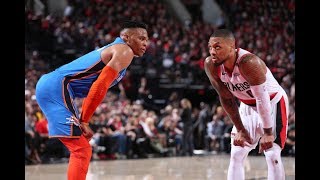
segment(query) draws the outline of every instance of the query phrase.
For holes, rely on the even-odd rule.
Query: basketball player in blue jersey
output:
[[[148,40],[147,25],[141,22],[133,21],[126,21],[123,25],[120,32],[120,37],[117,37],[112,43],[90,52],[82,56],[69,63],[64,65],[49,73],[42,76],[37,83],[36,88],[36,99],[41,109],[47,118],[48,122],[50,138],[57,138],[69,149],[70,153],[68,172],[68,180],[85,180],[87,173],[92,153],[92,149],[89,143],[93,133],[88,123],[95,110],[105,97],[108,89],[118,83],[124,76],[127,68],[135,56],[140,57],[145,53]],[[74,98],[84,98],[81,115],[74,103]]]

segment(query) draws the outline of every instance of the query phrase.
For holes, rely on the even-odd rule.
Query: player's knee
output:
[[[281,149],[276,146],[273,146],[273,147],[265,151],[264,150],[265,157],[268,163],[269,162],[274,162],[276,164],[280,161],[281,155]]]
[[[83,149],[83,153],[85,156],[86,157],[91,158],[92,152],[92,148],[90,145],[88,146]]]
[[[246,156],[247,156],[248,152],[246,149],[242,148],[235,148],[231,151],[231,155],[230,160],[234,162],[243,163]]]
[[[92,148],[89,144],[89,146],[86,146],[82,148],[78,149],[77,150],[73,152],[73,155],[79,158],[86,160],[91,158],[92,152]]]
[[[92,152],[92,147],[90,145],[82,148],[80,148],[76,150],[71,153],[72,159],[77,159],[76,162],[79,162],[79,165],[78,165],[81,170],[81,173],[85,174],[87,173],[91,158]]]

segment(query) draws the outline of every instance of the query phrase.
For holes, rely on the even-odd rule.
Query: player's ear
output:
[[[125,29],[120,32],[120,36],[126,43],[129,39],[128,30],[126,29]]]
[[[126,34],[122,34],[121,37],[126,43],[129,39],[129,36]]]

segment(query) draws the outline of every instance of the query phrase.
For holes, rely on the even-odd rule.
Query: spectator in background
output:
[[[183,129],[182,148],[182,155],[184,155],[193,156],[194,145],[193,138],[193,126],[192,111],[192,107],[191,103],[188,99],[184,98],[179,102],[182,108],[182,110],[180,115],[181,119],[181,122],[183,122]]]
[[[109,120],[108,125],[109,126],[113,126],[113,130],[111,134],[111,136],[117,144],[118,149],[117,152],[118,158],[123,159],[127,158],[126,157],[127,151],[127,137],[125,133],[125,127],[124,127],[121,119],[120,114],[114,114],[112,118]]]
[[[195,146],[197,149],[201,149],[205,148],[205,139],[207,128],[207,124],[210,120],[211,117],[210,108],[208,104],[203,102],[200,102],[200,110],[199,115],[196,122],[194,124],[196,137],[194,138],[195,140]]]
[[[286,141],[282,154],[284,156],[295,156],[295,128],[293,125],[290,129],[289,127],[288,134],[288,136],[286,140]]]
[[[221,138],[221,142],[220,143],[222,152],[230,153],[231,147],[231,133],[233,126],[233,124],[231,120],[228,116],[225,116],[223,120],[224,120],[223,134]]]
[[[39,155],[40,137],[38,133],[34,130],[33,126],[34,122],[35,124],[36,118],[35,116],[29,116],[25,115],[25,149],[27,150],[25,155],[25,159],[27,164],[36,164],[41,163],[41,160]]]
[[[223,134],[223,128],[224,124],[221,118],[220,120],[218,115],[214,115],[212,118],[212,122],[211,120],[207,125],[206,145],[206,149],[209,151],[220,152],[221,146],[220,144],[221,138]]]
[[[45,116],[43,118],[38,120],[35,125],[35,130],[39,135],[40,150],[39,151],[41,156],[40,157],[42,162],[45,163],[53,163],[60,160],[60,159],[68,157],[70,155],[68,150],[62,143],[62,142],[55,138],[49,138],[48,126],[48,122]]]

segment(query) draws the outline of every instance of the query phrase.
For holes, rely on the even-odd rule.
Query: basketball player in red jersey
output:
[[[247,157],[249,152],[259,144],[259,152],[263,151],[267,162],[268,170],[268,180],[285,180],[285,173],[281,158],[281,151],[284,146],[287,134],[288,118],[289,111],[288,98],[285,92],[273,76],[270,70],[260,58],[253,54],[243,49],[235,47],[235,39],[232,32],[226,29],[219,29],[212,34],[209,40],[208,44],[210,55],[205,61],[205,71],[213,87],[217,92],[219,96],[220,102],[227,114],[234,123],[232,134],[230,161],[228,172],[228,180],[245,180],[244,167],[244,162]],[[241,102],[239,108],[235,97]]]

